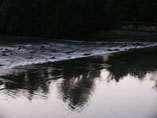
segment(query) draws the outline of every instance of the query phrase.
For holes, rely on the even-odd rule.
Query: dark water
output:
[[[16,68],[11,72],[5,75],[1,75],[0,84],[0,118],[157,118],[157,48],[148,48],[146,49],[141,49],[118,53],[110,55],[104,55],[72,60],[53,63],[48,63],[40,65],[27,66],[23,67]]]

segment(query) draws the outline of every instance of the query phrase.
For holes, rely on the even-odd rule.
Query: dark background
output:
[[[101,30],[106,30],[111,29],[118,25],[122,24],[137,23],[156,25],[157,19],[157,0],[0,0],[0,35],[13,35],[36,36],[44,36],[62,38],[78,37],[82,37],[90,34],[95,33]]]

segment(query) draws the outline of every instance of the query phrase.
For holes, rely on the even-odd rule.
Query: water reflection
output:
[[[59,81],[57,85],[58,92],[61,99],[69,105],[71,109],[75,110],[81,108],[86,105],[94,91],[96,86],[96,81],[103,73],[105,78],[108,83],[114,81],[118,83],[124,77],[130,75],[134,77],[137,77],[140,81],[144,81],[147,75],[149,74],[149,79],[154,82],[153,88],[157,90],[157,65],[156,61],[157,57],[157,48],[150,48],[148,49],[143,49],[125,52],[120,53],[118,54],[93,57],[72,60],[60,62],[43,64],[41,65],[35,65],[31,67],[20,67],[16,69],[16,73],[18,69],[19,71],[15,74],[10,74],[12,73],[6,75],[0,76],[0,84],[1,92],[5,94],[16,98],[22,94],[30,100],[35,99],[34,95],[35,96],[40,97],[46,99],[48,98],[51,91],[50,86],[53,86],[53,82]],[[104,74],[106,72],[108,74]]]
[[[2,80],[1,83],[1,89],[5,91],[5,95],[6,94],[10,95],[11,94],[15,96],[19,94],[26,95],[30,100],[34,98],[32,97],[37,94],[43,96],[44,96],[48,95],[49,91],[49,85],[50,85],[52,81],[56,81],[62,78],[62,82],[58,85],[58,88],[61,94],[60,96],[61,96],[64,102],[69,102],[69,106],[73,109],[75,109],[75,107],[80,107],[84,105],[88,100],[89,96],[92,92],[94,89],[94,85],[96,77],[99,77],[102,68],[109,66],[103,62],[102,58],[98,57],[94,58],[89,58],[73,60],[61,62],[44,64],[45,65],[36,65],[30,69],[30,68],[24,72],[20,72],[21,68],[19,68],[19,73],[14,75],[10,74],[3,76],[0,77],[4,79]],[[27,90],[28,94],[24,94]],[[7,80],[5,83],[3,80]]]
[[[114,79],[118,82],[120,79],[129,74],[134,77],[136,77],[141,81],[143,81],[145,78],[147,74],[151,73],[151,77],[150,79],[156,83],[157,79],[157,61],[156,63],[157,57],[157,48],[151,48],[147,49],[143,49],[137,50],[116,54],[107,62],[113,66],[107,69],[111,72],[112,78],[113,79]],[[157,87],[156,84],[155,86]]]

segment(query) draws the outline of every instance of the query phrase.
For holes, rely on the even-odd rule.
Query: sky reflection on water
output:
[[[157,118],[157,111],[156,113],[157,105],[157,62],[156,64],[157,56],[157,48],[150,48],[148,49],[142,49],[126,52],[119,53],[111,55],[97,56],[85,58],[46,64],[23,67],[19,67],[15,69],[9,74],[5,75],[1,75],[0,84],[1,91],[0,92],[0,117],[5,118],[75,118],[120,118]]]

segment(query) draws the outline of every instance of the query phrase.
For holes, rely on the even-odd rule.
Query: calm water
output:
[[[157,48],[149,48],[143,49],[135,50],[108,55],[97,56],[85,58],[46,64],[29,66],[15,68],[6,74],[0,76],[0,118],[157,118]]]

